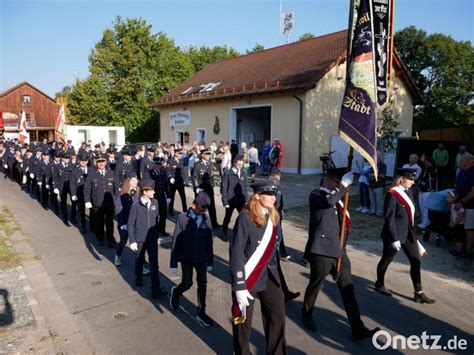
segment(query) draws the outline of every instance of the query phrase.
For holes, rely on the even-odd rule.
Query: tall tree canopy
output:
[[[263,44],[256,43],[254,47],[250,50],[246,50],[246,54],[249,54],[255,52],[263,51],[265,49]]]
[[[411,74],[421,94],[423,101],[415,110],[414,119],[415,128],[454,126],[459,125],[474,124],[474,109],[473,105],[474,93],[474,50],[470,41],[457,41],[448,36],[441,34],[429,35],[424,31],[411,26],[403,29],[395,34],[394,43],[396,48]]]
[[[134,138],[142,136],[143,131],[139,129],[145,126],[146,122],[156,117],[157,113],[152,106],[156,99],[189,77],[194,72],[191,60],[175,43],[162,32],[155,34],[151,33],[151,26],[142,19],[124,19],[117,17],[112,27],[105,30],[101,39],[92,50],[89,56],[89,64],[90,76],[84,80],[77,80],[67,98],[72,122],[88,124],[122,125],[126,127],[127,136]]]
[[[231,47],[228,48],[226,45],[222,46],[209,47],[203,46],[199,47],[192,46],[187,50],[187,54],[189,57],[193,66],[194,72],[197,72],[201,70],[206,66],[211,63],[222,60],[238,57],[240,54],[236,50]]]
[[[313,38],[315,37],[315,35],[311,33],[305,33],[303,34],[299,37],[299,41],[301,41]]]

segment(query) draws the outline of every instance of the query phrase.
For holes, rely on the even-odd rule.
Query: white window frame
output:
[[[207,132],[206,128],[196,128],[196,136],[195,136],[197,141],[199,142],[202,141],[206,142],[207,136]],[[199,136],[199,131],[204,131],[204,139],[201,140]]]

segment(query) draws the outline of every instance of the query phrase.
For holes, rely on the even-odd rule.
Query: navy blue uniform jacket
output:
[[[118,192],[118,188],[113,171],[109,169],[105,169],[105,176],[102,175],[96,168],[89,170],[84,189],[84,197],[85,203],[91,202],[94,208],[101,208],[99,207],[114,209],[115,197]]]
[[[235,291],[247,289],[245,282],[245,264],[257,248],[263,237],[267,224],[259,227],[252,221],[247,211],[243,211],[238,217],[235,223],[234,230],[234,234],[230,246],[230,268],[232,280],[232,290]],[[275,242],[267,267],[263,270],[252,291],[253,295],[266,289],[267,278],[269,277],[268,273],[270,272],[277,283],[281,284],[277,267],[276,252],[277,250]]]
[[[234,171],[232,167],[223,175],[221,187],[221,193],[222,197],[223,205],[245,205],[247,198],[247,177],[246,173],[242,169],[240,172],[240,179]]]
[[[398,201],[396,197],[390,193],[386,193],[384,203],[384,224],[381,235],[383,241],[391,243],[399,240],[402,244],[405,243],[408,237],[413,243],[416,238],[414,231],[410,224],[407,212],[402,204]],[[405,193],[412,199],[411,191],[409,190]]]
[[[213,266],[213,246],[212,227],[210,222],[206,215],[202,215],[203,219],[199,229],[189,211],[180,214],[177,219],[173,237],[173,241],[172,245],[170,263],[170,268],[176,268],[178,262],[195,263],[201,263],[206,262],[208,266]]]
[[[336,206],[340,198],[339,192],[334,190],[330,192],[317,189],[312,191],[309,197],[310,216],[309,227],[308,241],[305,249],[305,253],[311,253],[336,258],[341,257],[347,240],[347,230],[345,238],[344,247],[341,251],[340,242],[340,232],[341,220]]]

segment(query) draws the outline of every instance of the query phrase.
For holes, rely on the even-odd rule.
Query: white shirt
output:
[[[258,149],[254,147],[252,148],[250,148],[248,152],[249,158],[249,162],[254,163],[259,163],[258,154]]]
[[[141,203],[145,205],[145,207],[146,205],[148,209],[150,209],[151,203],[150,199],[147,198],[143,196],[140,199]]]

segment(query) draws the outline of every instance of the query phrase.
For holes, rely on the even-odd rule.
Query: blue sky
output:
[[[0,0],[0,92],[25,80],[52,96],[64,86],[72,84],[76,79],[88,76],[88,56],[95,43],[100,40],[103,30],[111,25],[117,15],[124,17],[142,17],[153,26],[153,32],[163,31],[180,46],[201,45],[211,46],[227,44],[242,52],[253,47],[258,42],[269,48],[285,43],[285,38],[279,34],[279,0],[245,0],[193,1],[123,0],[119,1],[105,0]],[[474,0],[395,0],[395,30],[412,25],[431,33],[440,32],[451,36],[457,40],[469,40],[474,43]],[[319,35],[347,28],[349,0],[283,0],[283,9],[295,11],[296,24],[290,38],[294,40],[304,33],[309,32]]]

